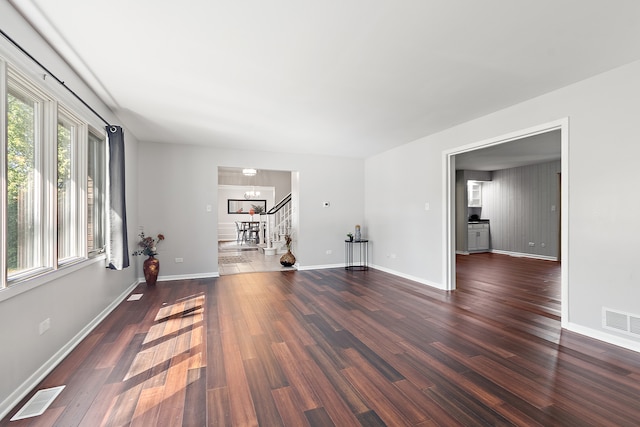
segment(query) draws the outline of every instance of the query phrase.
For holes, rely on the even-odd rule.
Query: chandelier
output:
[[[259,197],[261,193],[259,191],[255,191],[248,191],[244,193],[244,197],[245,199],[249,199]]]

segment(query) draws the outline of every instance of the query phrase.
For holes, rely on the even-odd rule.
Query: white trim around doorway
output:
[[[444,289],[449,290],[454,290],[456,286],[455,277],[456,272],[455,265],[455,155],[465,153],[555,130],[560,130],[561,136],[561,237],[561,252],[560,256],[561,268],[561,327],[566,328],[569,323],[568,308],[569,276],[568,278],[569,229],[569,118],[566,117],[555,121],[469,144],[449,150],[443,151],[443,193],[445,201],[443,205],[443,230],[444,258],[443,267]]]

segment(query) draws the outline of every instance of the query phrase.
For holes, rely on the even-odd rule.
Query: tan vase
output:
[[[146,284],[149,286],[154,286],[157,280],[159,271],[159,260],[153,257],[154,256],[150,256],[143,262],[143,270],[145,278]]]
[[[285,254],[284,253],[280,259],[281,266],[282,265],[286,267],[289,267],[294,265],[296,261],[295,257],[289,249]]]

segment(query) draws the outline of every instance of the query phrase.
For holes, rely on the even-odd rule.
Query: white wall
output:
[[[568,319],[563,319],[571,329],[638,349],[640,340],[607,331],[601,327],[601,311],[603,306],[630,313],[640,314],[640,270],[634,236],[640,204],[636,181],[633,177],[639,157],[640,113],[640,61],[628,65],[414,142],[367,159],[365,167],[366,223],[376,247],[372,255],[373,263],[383,268],[414,276],[419,280],[442,287],[444,255],[442,237],[445,194],[443,179],[443,153],[463,146],[569,117],[569,168],[562,175],[569,180],[568,210],[569,236],[568,247],[564,248],[568,262],[562,267],[568,270]],[[424,211],[424,202],[430,202],[430,211]],[[391,253],[397,254],[395,258],[387,257]]]
[[[285,170],[294,171],[294,179],[299,178],[299,197],[295,196],[299,212],[299,226],[294,235],[293,251],[301,268],[344,264],[344,238],[356,223],[362,223],[364,216],[364,161],[357,159],[214,149],[201,146],[140,142],[138,175],[139,223],[151,234],[162,232],[167,238],[159,248],[160,280],[172,278],[218,276],[217,254],[218,184],[217,166],[239,167],[249,164],[259,169]],[[330,208],[323,208],[322,201],[330,201]],[[174,263],[176,257],[183,258],[184,262],[179,264]],[[205,208],[207,204],[214,206],[210,213]]]
[[[379,268],[438,287],[442,279],[442,217],[443,201],[441,169],[442,164],[441,153],[442,147],[436,144],[412,143],[367,159],[365,163],[365,216],[364,229],[370,241],[370,262]],[[425,210],[425,203],[429,203],[429,211]]]
[[[22,284],[0,291],[0,418],[12,408],[24,394],[37,384],[38,380],[69,347],[70,342],[80,334],[87,332],[87,328],[129,289],[136,282],[135,267],[119,272],[105,269],[104,256],[95,262],[88,262],[75,268],[53,274],[35,281],[41,283],[25,292],[20,291],[32,287]],[[118,125],[117,120],[108,110],[68,67],[56,55],[6,2],[0,2],[0,27],[61,79],[104,117]],[[51,79],[41,80],[43,72],[7,43],[4,38],[0,38],[0,55],[7,57],[16,64],[24,64],[24,71],[42,84],[47,91],[69,97],[68,92]],[[129,185],[127,192],[127,203],[129,214],[129,240],[135,237],[136,199],[135,172],[128,172],[126,180]],[[137,162],[137,143],[134,137],[125,130],[126,152],[126,166],[128,171],[135,171]],[[67,103],[91,120],[96,118],[77,102],[69,98]],[[38,324],[46,318],[51,318],[51,328],[41,336],[38,331]]]

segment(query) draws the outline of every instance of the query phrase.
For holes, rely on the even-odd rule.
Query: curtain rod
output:
[[[110,128],[114,127],[97,112],[85,101],[70,88],[60,79],[56,76],[48,69],[21,46],[1,29],[0,28],[0,33],[12,44],[53,78],[78,100],[96,116],[108,127]]]

